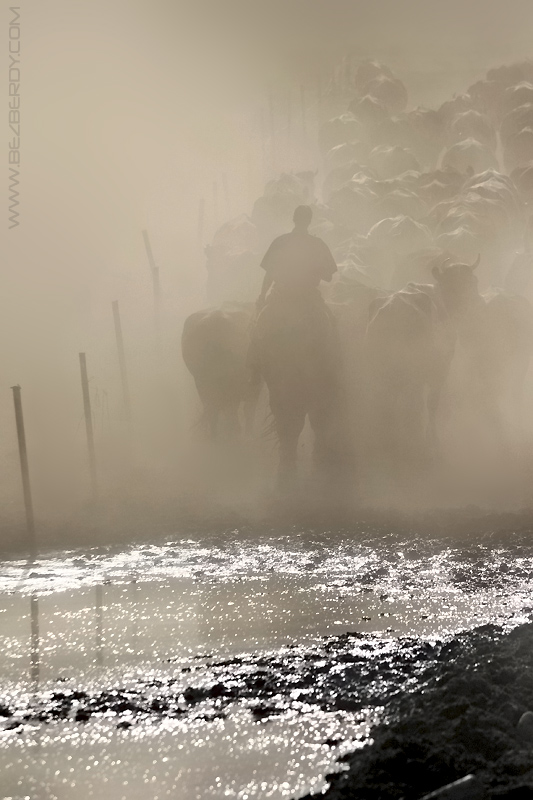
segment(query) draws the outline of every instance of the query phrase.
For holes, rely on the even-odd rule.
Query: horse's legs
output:
[[[305,421],[305,413],[303,409],[296,412],[293,409],[291,415],[274,414],[279,444],[279,455],[278,486],[280,490],[286,490],[291,488],[297,472],[297,450],[299,438],[304,427]]]
[[[260,380],[250,384],[247,388],[246,395],[244,401],[245,436],[251,438],[253,434],[256,410],[261,390],[261,382]]]
[[[227,434],[230,439],[234,439],[238,437],[240,433],[240,426],[238,413],[239,409],[239,403],[235,402],[227,406],[225,414],[226,418],[226,428]]]
[[[205,407],[204,414],[204,418],[210,440],[214,442],[216,440],[218,431],[219,409],[215,405],[211,404]]]
[[[517,361],[509,382],[511,387],[510,392],[510,418],[511,436],[514,450],[518,453],[523,452],[523,448],[525,425],[524,400],[525,388],[525,382],[530,360],[529,356]]]
[[[333,466],[334,461],[340,458],[340,438],[338,434],[338,420],[333,417],[332,409],[320,406],[309,409],[309,419],[314,436],[313,459],[316,468],[318,469],[329,466]]]
[[[426,439],[428,446],[430,457],[437,458],[440,454],[440,444],[437,429],[437,425],[440,402],[449,371],[449,363],[445,364],[432,375],[429,385],[429,389],[427,399],[427,407],[428,417]]]
[[[363,433],[365,456],[365,461],[372,466],[372,471],[378,471],[381,475],[390,468],[394,453],[398,434],[396,423],[396,419],[398,415],[398,401],[399,389],[380,372],[375,372],[367,383],[367,394],[365,400]]]

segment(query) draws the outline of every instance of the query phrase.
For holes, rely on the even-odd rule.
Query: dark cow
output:
[[[496,131],[487,116],[486,116],[473,109],[460,113],[453,119],[450,125],[449,132],[450,143],[456,143],[471,138],[490,148],[494,152],[497,146],[497,138]]]
[[[466,365],[461,392],[469,398],[473,411],[492,433],[495,443],[503,452],[518,441],[522,428],[522,401],[525,378],[533,350],[533,308],[525,298],[496,288],[480,295],[475,274],[475,266],[442,264],[434,270],[438,292],[447,311],[461,347],[463,361]]]
[[[249,331],[255,308],[250,304],[226,303],[219,307],[202,310],[191,314],[185,321],[181,341],[183,359],[195,382],[203,408],[202,422],[207,425],[212,439],[216,438],[221,420],[229,436],[235,436],[240,429],[239,418],[240,405],[244,404],[246,434],[251,434],[260,385],[251,382],[247,366],[247,359],[250,341]]]
[[[462,320],[459,330],[461,344],[465,354],[466,368],[470,401],[478,418],[489,432],[500,455],[517,453],[523,439],[523,398],[525,378],[533,352],[533,308],[526,298],[497,289],[485,293],[476,309]]]
[[[365,94],[365,88],[369,82],[383,76],[393,79],[394,75],[388,66],[384,65],[377,61],[367,60],[359,64],[356,72],[354,81],[355,87],[360,94]]]
[[[445,119],[436,110],[419,107],[409,112],[407,116],[412,132],[411,148],[418,160],[428,168],[434,168],[445,141],[446,128]]]
[[[397,114],[403,111],[407,105],[408,99],[407,89],[400,79],[381,74],[368,81],[363,88],[362,94],[371,96],[375,98],[384,105],[391,114]]]
[[[352,118],[356,119],[361,126],[361,132],[358,137],[364,140],[373,138],[376,129],[389,118],[389,113],[385,105],[379,100],[369,94],[352,101],[349,106],[349,111]]]
[[[359,141],[363,138],[362,125],[359,119],[350,113],[347,113],[331,119],[323,123],[319,132],[319,144],[323,152],[326,153],[332,148],[342,144]]]
[[[515,134],[526,128],[533,128],[533,103],[527,103],[514,109],[503,118],[500,127],[500,137],[503,149],[505,148]]]
[[[491,169],[497,169],[498,165],[496,157],[491,148],[471,137],[456,143],[446,150],[442,158],[442,167],[455,169],[466,174],[470,171],[474,173],[479,173]]]
[[[506,168],[509,172],[518,167],[528,164],[533,158],[533,128],[528,125],[515,133],[508,137],[503,148],[503,159]]]
[[[472,308],[483,303],[478,293],[474,271],[480,259],[471,265],[437,261],[432,270],[435,285],[412,284],[384,299],[378,299],[371,305],[366,337],[366,366],[368,386],[369,444],[371,454],[396,469],[408,464],[421,467],[437,449],[437,415],[441,394],[449,373],[457,339],[459,323],[470,313]]]
[[[369,322],[366,333],[366,358],[368,441],[368,452],[371,462],[378,462],[396,471],[407,464],[414,468],[422,466],[436,443],[436,415],[440,394],[448,373],[454,349],[454,340],[446,325],[446,313],[433,287],[413,284],[383,300],[378,298],[371,306]]]

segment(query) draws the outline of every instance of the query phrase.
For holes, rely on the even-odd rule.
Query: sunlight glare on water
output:
[[[275,716],[253,715],[253,701],[235,700],[221,712],[216,700],[194,705],[177,717],[111,710],[95,712],[90,718],[75,718],[76,702],[65,719],[49,719],[27,711],[37,705],[44,712],[56,692],[139,692],[156,702],[169,690],[183,698],[186,687],[229,683],[236,669],[245,675],[260,664],[261,652],[269,659],[265,675],[276,674],[275,660],[293,658],[320,644],[321,638],[353,631],[370,634],[379,641],[408,636],[434,640],[483,623],[519,618],[530,597],[531,554],[476,547],[466,552],[449,547],[433,548],[408,539],[379,547],[341,536],[333,540],[299,536],[246,540],[233,533],[222,543],[191,540],[104,550],[75,551],[45,555],[29,567],[23,562],[3,562],[0,573],[0,645],[1,703],[14,710],[14,717],[6,717],[0,737],[0,765],[3,795],[44,800],[105,796],[134,800],[169,796],[251,798],[283,798],[322,788],[340,753],[351,750],[366,738],[374,711],[368,709],[331,711],[299,702],[299,689],[276,698]],[[236,667],[216,667],[216,659],[236,658]],[[329,676],[343,675],[343,662],[330,665]],[[318,676],[327,664],[316,656],[314,663]]]

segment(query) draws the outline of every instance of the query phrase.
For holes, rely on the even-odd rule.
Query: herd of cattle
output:
[[[322,157],[320,202],[316,196],[317,172],[286,174],[268,183],[250,215],[226,223],[217,231],[207,251],[209,309],[197,312],[186,320],[182,341],[184,361],[193,376],[213,434],[221,421],[236,430],[242,401],[249,430],[261,382],[266,382],[280,445],[282,469],[294,468],[298,438],[307,415],[313,428],[320,456],[345,468],[352,456],[363,456],[368,463],[423,466],[440,451],[443,431],[462,418],[483,429],[497,457],[519,446],[524,432],[523,397],[533,345],[533,210],[533,62],[500,67],[437,109],[408,109],[408,91],[385,65],[364,61],[352,74],[348,109],[320,126],[319,143]],[[255,303],[263,275],[258,265],[272,238],[291,229],[292,211],[300,204],[312,204],[314,213],[310,231],[329,244],[339,272],[323,292],[335,332],[326,332],[319,309],[289,308],[272,316],[267,305],[256,320]],[[254,343],[254,359],[248,354],[251,339]]]

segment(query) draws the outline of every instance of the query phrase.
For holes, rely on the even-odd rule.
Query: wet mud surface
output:
[[[361,711],[383,706],[394,697],[417,685],[440,659],[445,658],[451,645],[440,642],[431,644],[414,639],[384,640],[378,641],[371,635],[348,632],[336,637],[327,637],[315,646],[292,645],[273,654],[265,653],[259,656],[239,656],[220,661],[199,655],[197,665],[182,667],[176,677],[133,682],[128,687],[94,692],[64,688],[29,696],[17,705],[4,698],[0,714],[5,719],[4,730],[12,730],[26,723],[65,720],[84,722],[101,715],[116,717],[118,726],[127,727],[149,717],[158,720],[189,715],[196,719],[212,720],[225,717],[228,710],[235,702],[243,703],[256,721],[289,711],[301,713],[313,705],[324,711]]]
[[[388,711],[387,719],[379,723],[372,731],[373,743],[344,759],[349,768],[347,773],[330,776],[331,786],[324,796],[329,799],[355,797],[370,800],[419,797],[470,774],[478,776],[487,797],[519,800],[533,797],[533,736],[521,734],[518,724],[522,714],[533,709],[533,627],[531,623],[517,627],[507,634],[497,626],[489,626],[452,638],[440,651],[426,674],[427,679],[412,694],[403,696]]]
[[[435,526],[422,536],[412,530],[387,531],[371,525],[345,530],[253,535],[235,529],[217,537],[200,537],[115,548],[45,554],[34,564],[5,560],[0,570],[0,766],[4,793],[48,800],[108,795],[129,800],[177,796],[253,798],[296,797],[326,791],[326,797],[415,798],[471,772],[479,776],[489,797],[527,798],[533,779],[533,748],[517,732],[518,718],[533,706],[532,543],[528,526],[486,525],[466,536],[461,526]]]

